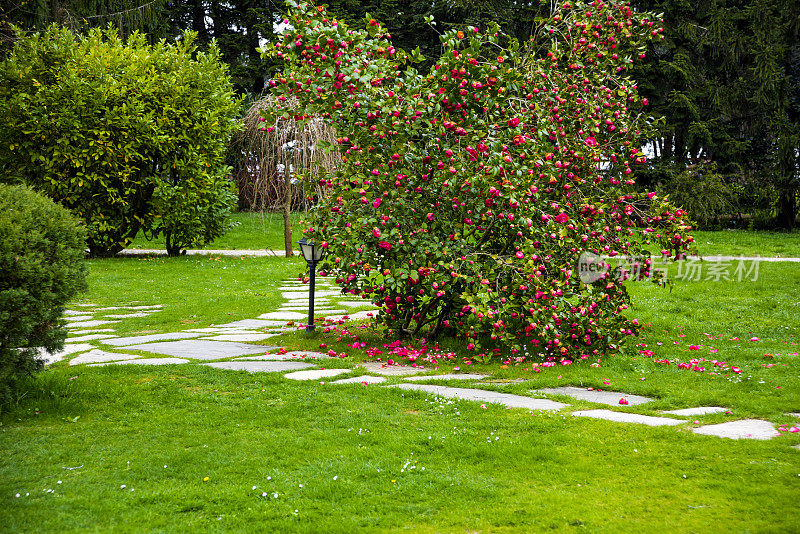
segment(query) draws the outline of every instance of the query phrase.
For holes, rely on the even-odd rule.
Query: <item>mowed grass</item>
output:
[[[581,528],[604,532],[795,531],[800,521],[800,445],[800,434],[788,433],[768,441],[734,440],[692,434],[692,426],[754,417],[790,426],[799,422],[786,412],[800,412],[800,269],[794,264],[761,264],[756,280],[716,281],[704,270],[698,281],[676,280],[671,289],[631,284],[635,305],[630,312],[646,327],[621,353],[603,360],[599,369],[577,364],[535,371],[530,363],[466,365],[463,343],[442,341],[442,348],[455,351],[457,360],[440,360],[428,370],[486,372],[493,378],[481,384],[450,383],[525,395],[539,387],[573,385],[654,396],[655,402],[623,410],[658,416],[660,410],[706,405],[727,407],[731,413],[688,418],[683,426],[658,428],[572,417],[571,411],[599,406],[563,397],[571,406],[559,412],[547,413],[444,400],[429,394],[372,386],[289,381],[278,375],[223,371],[195,365],[153,368],[118,366],[102,368],[55,366],[28,383],[27,394],[0,419],[0,531],[23,532],[106,530],[323,532],[382,531],[446,532],[479,531],[497,532],[572,531]],[[113,325],[122,333],[172,331],[253,317],[281,306],[277,286],[303,271],[299,259],[207,257],[93,260],[90,264],[90,291],[80,299],[100,305],[164,304],[162,312]],[[376,348],[389,341],[379,328],[355,326],[314,333],[288,333],[263,343],[291,348],[328,349],[349,354],[328,367],[352,367],[367,356],[364,349],[352,349],[353,334]],[[743,372],[679,370],[675,363],[692,359],[723,360]]]
[[[284,221],[282,213],[238,212],[231,215],[232,227],[222,236],[218,238],[204,248],[212,250],[235,250],[239,249],[252,250],[284,250]],[[129,248],[134,249],[148,249],[165,250],[165,240],[161,237],[150,240],[140,233]],[[299,251],[297,243],[302,236],[302,223],[303,213],[293,213],[291,217],[292,225],[292,236],[295,252]]]
[[[800,231],[787,232],[767,231],[729,230],[720,231],[692,231],[699,253],[704,256],[723,255],[757,257],[800,257]]]

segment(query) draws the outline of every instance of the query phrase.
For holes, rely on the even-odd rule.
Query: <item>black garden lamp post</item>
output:
[[[314,305],[315,277],[316,265],[322,258],[324,254],[324,249],[313,241],[308,243],[304,236],[299,242],[302,254],[310,269],[309,305],[309,316],[308,323],[306,327],[306,332],[313,332],[315,328],[314,323]]]

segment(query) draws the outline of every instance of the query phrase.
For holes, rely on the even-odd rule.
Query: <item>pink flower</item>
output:
[[[691,345],[687,348],[689,348],[689,350],[698,350],[702,347],[701,346],[695,345]]]
[[[482,404],[480,407],[483,409],[487,409],[487,405],[486,404]]]
[[[800,428],[796,426],[789,428],[789,432],[794,433],[800,433]]]
[[[374,200],[373,205],[374,208],[378,208],[380,206],[381,202],[381,198],[379,197]]]
[[[619,401],[619,404],[622,405],[628,405],[629,403],[627,399],[623,398],[622,397]]]
[[[508,123],[509,127],[513,127],[511,128],[517,127],[520,123],[520,122],[519,118],[515,118],[517,117],[510,119],[509,119]]]
[[[569,220],[568,216],[564,213],[559,213],[555,218],[556,222],[560,224],[564,224],[565,223]]]
[[[376,226],[372,231],[372,235],[376,238],[380,238],[381,237],[381,233],[379,229]]]
[[[737,367],[732,367],[731,369],[733,373],[739,374],[741,373],[741,369]]]
[[[378,245],[381,248],[387,250],[387,251],[392,249],[393,247],[394,246],[390,243],[386,241],[380,241]]]
[[[516,253],[516,257],[519,259],[523,259],[525,256],[525,254],[521,251],[517,251]]]
[[[595,138],[593,137],[587,137],[584,142],[587,146],[592,147],[596,146],[597,144],[597,142]]]
[[[429,221],[434,221],[435,217],[432,213],[428,213],[427,216],[426,216]]]
[[[759,338],[757,337],[753,337],[751,338],[750,339],[751,342],[759,341]]]

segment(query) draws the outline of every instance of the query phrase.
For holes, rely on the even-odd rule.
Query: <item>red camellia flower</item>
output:
[[[392,244],[389,243],[385,241],[380,241],[378,245],[381,248],[387,250],[387,251],[392,249],[393,248]]]
[[[562,224],[566,223],[569,219],[569,217],[564,213],[559,213],[555,218],[556,222],[560,224]]]
[[[586,138],[584,142],[587,146],[592,147],[596,146],[597,144],[597,142],[595,138],[590,136],[591,137]]]
[[[514,117],[514,118],[509,119],[508,122],[509,127],[515,128],[516,127],[520,124],[520,122],[519,118]]]

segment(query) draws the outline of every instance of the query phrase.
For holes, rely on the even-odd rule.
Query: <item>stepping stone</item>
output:
[[[66,356],[72,354],[90,350],[94,348],[93,344],[83,343],[75,343],[77,344],[66,343],[61,351],[58,351],[51,354],[42,348],[38,349],[37,359],[42,360],[46,366],[61,360]]]
[[[87,321],[93,319],[93,315],[87,315],[83,314],[85,315],[67,316],[65,317],[61,317],[66,321],[71,322],[69,323]]]
[[[724,412],[728,410],[728,409],[720,407],[698,407],[696,408],[692,408],[664,411],[662,413],[680,416],[697,416],[716,413]]]
[[[320,369],[316,370],[297,371],[283,376],[288,379],[301,381],[308,380],[318,380],[322,378],[326,378],[348,373],[352,370],[349,369]]]
[[[220,362],[201,364],[201,365],[228,370],[245,370],[249,372],[275,372],[290,371],[314,367],[313,364],[298,362],[270,361],[232,361],[230,362]]]
[[[240,328],[234,327],[210,327],[206,328],[189,329],[185,332],[194,332],[200,334],[254,334],[253,329]]]
[[[708,435],[728,438],[733,439],[747,439],[766,440],[781,435],[775,429],[773,424],[767,421],[755,419],[748,419],[744,420],[734,421],[712,425],[707,425],[692,429],[695,434]]]
[[[412,376],[406,378],[403,380],[410,381],[442,380],[480,380],[486,378],[491,375],[469,374],[442,374],[440,375],[434,375]]]
[[[361,301],[338,301],[337,303],[342,306],[349,307],[363,307],[367,306],[375,308],[374,304],[368,300]]]
[[[111,328],[101,328],[99,329],[90,329],[74,331],[70,330],[68,334],[77,335],[88,334],[108,332],[114,332],[115,330]]]
[[[457,388],[442,386],[406,383],[386,386],[384,387],[394,387],[406,390],[414,390],[427,392],[444,397],[500,404],[512,408],[523,408],[531,410],[558,410],[569,405],[545,399],[541,399],[491,391],[476,389]]]
[[[97,306],[96,304],[92,303],[74,303],[76,304],[72,304],[72,306],[77,307],[93,307]]]
[[[127,360],[93,364],[87,365],[93,367],[97,366],[120,365],[134,364],[141,365],[161,365],[182,364],[189,363],[189,360],[178,358],[144,358],[140,359]]]
[[[361,376],[342,379],[329,383],[334,384],[361,384],[365,385],[372,384],[376,384],[385,382],[388,378],[381,376],[363,375]]]
[[[601,409],[596,410],[586,410],[573,412],[572,415],[578,417],[587,417],[617,422],[644,424],[650,426],[674,426],[686,423],[684,421],[670,418],[656,417]]]
[[[244,319],[240,321],[235,321],[231,323],[221,324],[216,326],[234,326],[240,328],[265,328],[269,326],[286,326],[286,320],[270,319],[267,318],[268,313],[258,316],[258,319]],[[308,317],[307,313],[304,317]]]
[[[153,312],[157,311],[161,311],[159,310],[164,306],[159,304],[160,305],[144,305],[132,306],[128,306],[124,307],[127,309],[134,310],[152,310]]]
[[[329,316],[326,318],[333,320],[359,320],[371,318],[377,316],[377,311],[357,311],[359,312],[351,313],[346,315],[334,316]]]
[[[207,340],[225,341],[240,342],[259,341],[279,335],[274,333],[270,334],[264,333],[235,333],[233,334],[224,334],[211,337],[204,337],[200,339]]]
[[[86,321],[74,322],[67,326],[73,328],[81,328],[97,326],[101,325],[108,324],[118,323],[118,320],[92,320]]]
[[[285,300],[300,299],[307,299],[309,295],[309,291],[307,290],[303,292],[283,292],[282,296]],[[315,299],[322,297],[335,296],[340,296],[342,295],[341,291],[337,290],[328,290],[316,288],[314,293]]]
[[[135,359],[137,357],[130,354],[114,353],[103,351],[99,349],[95,349],[80,355],[70,360],[69,365],[72,366],[83,364],[106,362]]]
[[[188,338],[199,337],[201,334],[184,332],[173,332],[175,333],[152,334],[139,336],[125,337],[106,340],[102,343],[118,346],[130,345],[140,343],[146,343],[151,341],[155,341],[171,339],[184,339]]]
[[[277,361],[309,359],[328,359],[333,358],[326,354],[315,352],[294,351],[283,354],[279,354],[275,353],[256,356],[248,356],[235,359],[237,360],[260,361]]]
[[[800,413],[793,412],[789,412],[785,415],[795,417],[797,418],[800,418]]]
[[[67,341],[74,342],[86,341],[100,339],[105,339],[117,337],[113,334],[89,334],[91,335],[86,335],[75,337],[71,337],[67,339]]]
[[[119,319],[130,318],[135,318],[146,317],[152,314],[147,312],[133,312],[135,313],[104,315],[104,317],[109,318]]]
[[[276,320],[281,320],[285,322],[288,321],[293,321],[307,319],[308,317],[308,313],[293,312],[287,311],[283,312],[280,311],[263,314],[258,317],[267,319]]]
[[[796,445],[795,445],[792,447],[798,450],[800,450],[800,444]]]
[[[387,365],[380,362],[361,362],[360,366],[369,372],[387,376],[401,376],[417,374],[426,372],[426,369],[422,367],[417,367],[394,365]]]
[[[82,316],[86,314],[85,310],[78,311],[74,310],[65,310],[62,315],[67,316]]]
[[[259,346],[233,342],[215,341],[190,339],[190,340],[160,342],[125,346],[125,350],[137,350],[172,356],[206,360],[211,360],[227,358],[249,354],[262,354],[266,351],[278,347]]]
[[[600,403],[612,406],[618,406],[621,398],[625,398],[630,406],[640,405],[652,401],[652,398],[618,392],[606,391],[588,390],[585,388],[566,386],[555,388],[544,388],[530,391],[534,393],[549,395],[566,395],[578,399],[596,403]]]

